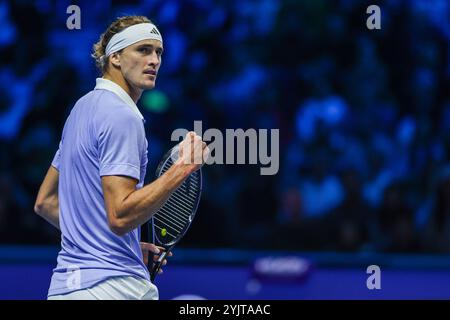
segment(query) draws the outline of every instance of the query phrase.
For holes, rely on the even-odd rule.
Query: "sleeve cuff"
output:
[[[100,176],[107,176],[116,175],[127,176],[135,179],[139,181],[140,179],[140,170],[136,166],[128,164],[106,164],[108,165],[103,165],[100,169]]]

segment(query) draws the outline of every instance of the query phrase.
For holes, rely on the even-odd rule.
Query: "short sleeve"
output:
[[[145,133],[142,121],[133,114],[127,110],[119,110],[109,114],[101,121],[98,132],[98,144],[99,166],[100,176],[117,175],[127,176],[140,181],[140,175],[141,155],[145,150]]]
[[[60,141],[58,150],[56,152],[52,161],[51,165],[56,169],[59,171],[60,169],[60,152],[62,145],[62,141]]]

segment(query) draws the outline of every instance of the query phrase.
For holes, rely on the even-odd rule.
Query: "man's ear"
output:
[[[120,68],[120,54],[117,52],[114,53],[110,55],[110,60],[113,66],[118,68],[119,66]]]

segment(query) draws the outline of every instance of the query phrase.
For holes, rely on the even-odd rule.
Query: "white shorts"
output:
[[[79,290],[66,294],[48,296],[48,300],[159,300],[159,294],[156,286],[147,280],[130,276],[123,276],[119,277],[113,277],[101,282],[90,288]]]

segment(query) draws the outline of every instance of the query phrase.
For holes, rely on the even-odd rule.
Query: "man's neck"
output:
[[[131,86],[121,74],[120,75],[112,74],[108,72],[104,74],[103,78],[114,82],[122,88],[131,98],[135,103],[136,105],[142,94],[143,90],[139,89],[136,89]]]

